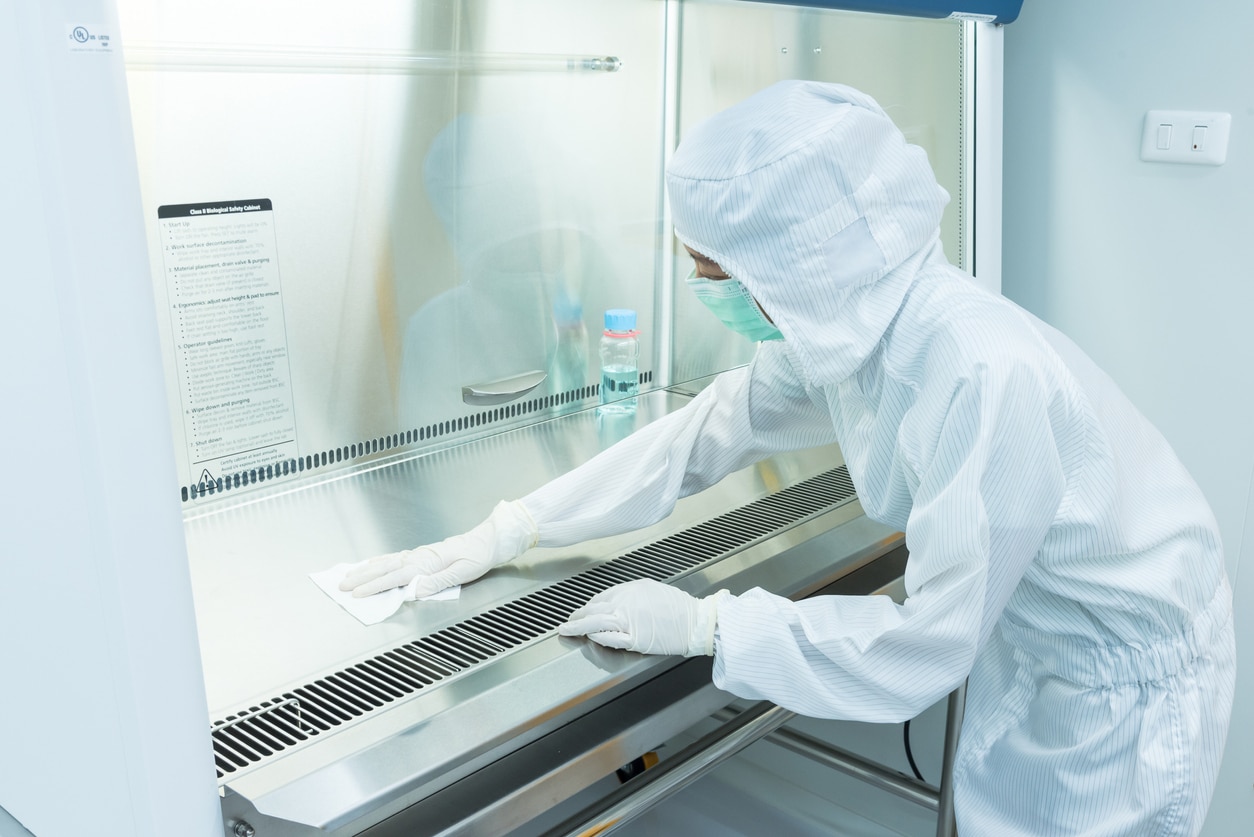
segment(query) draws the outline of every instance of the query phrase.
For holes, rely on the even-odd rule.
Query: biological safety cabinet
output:
[[[462,589],[458,599],[408,604],[374,625],[360,622],[309,579],[334,565],[438,540],[478,524],[498,500],[520,497],[688,401],[718,373],[749,362],[753,345],[724,329],[683,288],[689,260],[670,228],[662,175],[673,149],[694,124],[781,78],[841,81],[873,95],[929,157],[951,200],[941,230],[948,258],[998,287],[1001,23],[1014,19],[1018,3],[940,9],[938,4],[820,3],[845,9],[725,0],[384,0],[363,4],[302,0],[79,0],[42,4],[5,1],[11,35],[1,90],[12,121],[1,142],[14,167],[4,223],[29,305],[4,312],[14,457],[22,491],[10,501],[6,539],[21,575],[6,595],[4,668],[29,685],[8,695],[0,731],[7,754],[0,806],[36,834],[332,835],[573,833],[632,818],[767,733],[861,776],[947,828],[947,782],[919,783],[781,727],[789,713],[740,703],[710,685],[710,661],[639,657],[556,636],[554,627],[593,593],[628,578],[653,577],[694,593],[761,586],[786,596],[890,591],[905,561],[903,536],[866,519],[835,447],[776,457],[728,477],[647,530],[558,550],[538,550]],[[596,341],[607,308],[635,309],[640,333],[638,410],[600,417]],[[622,782],[639,758],[658,751],[662,765]],[[64,805],[64,785],[83,789],[82,805]],[[77,671],[49,664],[79,648]]]

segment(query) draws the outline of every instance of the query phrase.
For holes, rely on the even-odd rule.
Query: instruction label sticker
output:
[[[188,461],[193,481],[202,485],[296,457],[298,450],[287,341],[272,206],[269,199],[161,206],[157,209]]]
[[[102,24],[66,24],[68,50],[72,52],[80,52],[109,53],[113,51],[113,39],[111,34]]]

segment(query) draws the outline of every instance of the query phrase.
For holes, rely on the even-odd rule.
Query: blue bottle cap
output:
[[[635,330],[637,321],[637,314],[634,309],[607,309],[604,314],[604,327],[606,331],[619,332],[629,332]]]

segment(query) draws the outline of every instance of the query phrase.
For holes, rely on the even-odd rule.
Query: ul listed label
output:
[[[66,25],[66,43],[69,51],[77,53],[108,53],[113,51],[113,37],[109,30],[100,24],[70,23]]]

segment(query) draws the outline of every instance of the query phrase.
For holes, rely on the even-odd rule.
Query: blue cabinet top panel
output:
[[[952,16],[972,17],[1002,24],[1011,22],[1017,18],[1020,12],[1023,0],[764,0],[787,5],[895,14],[928,18],[948,18]]]

